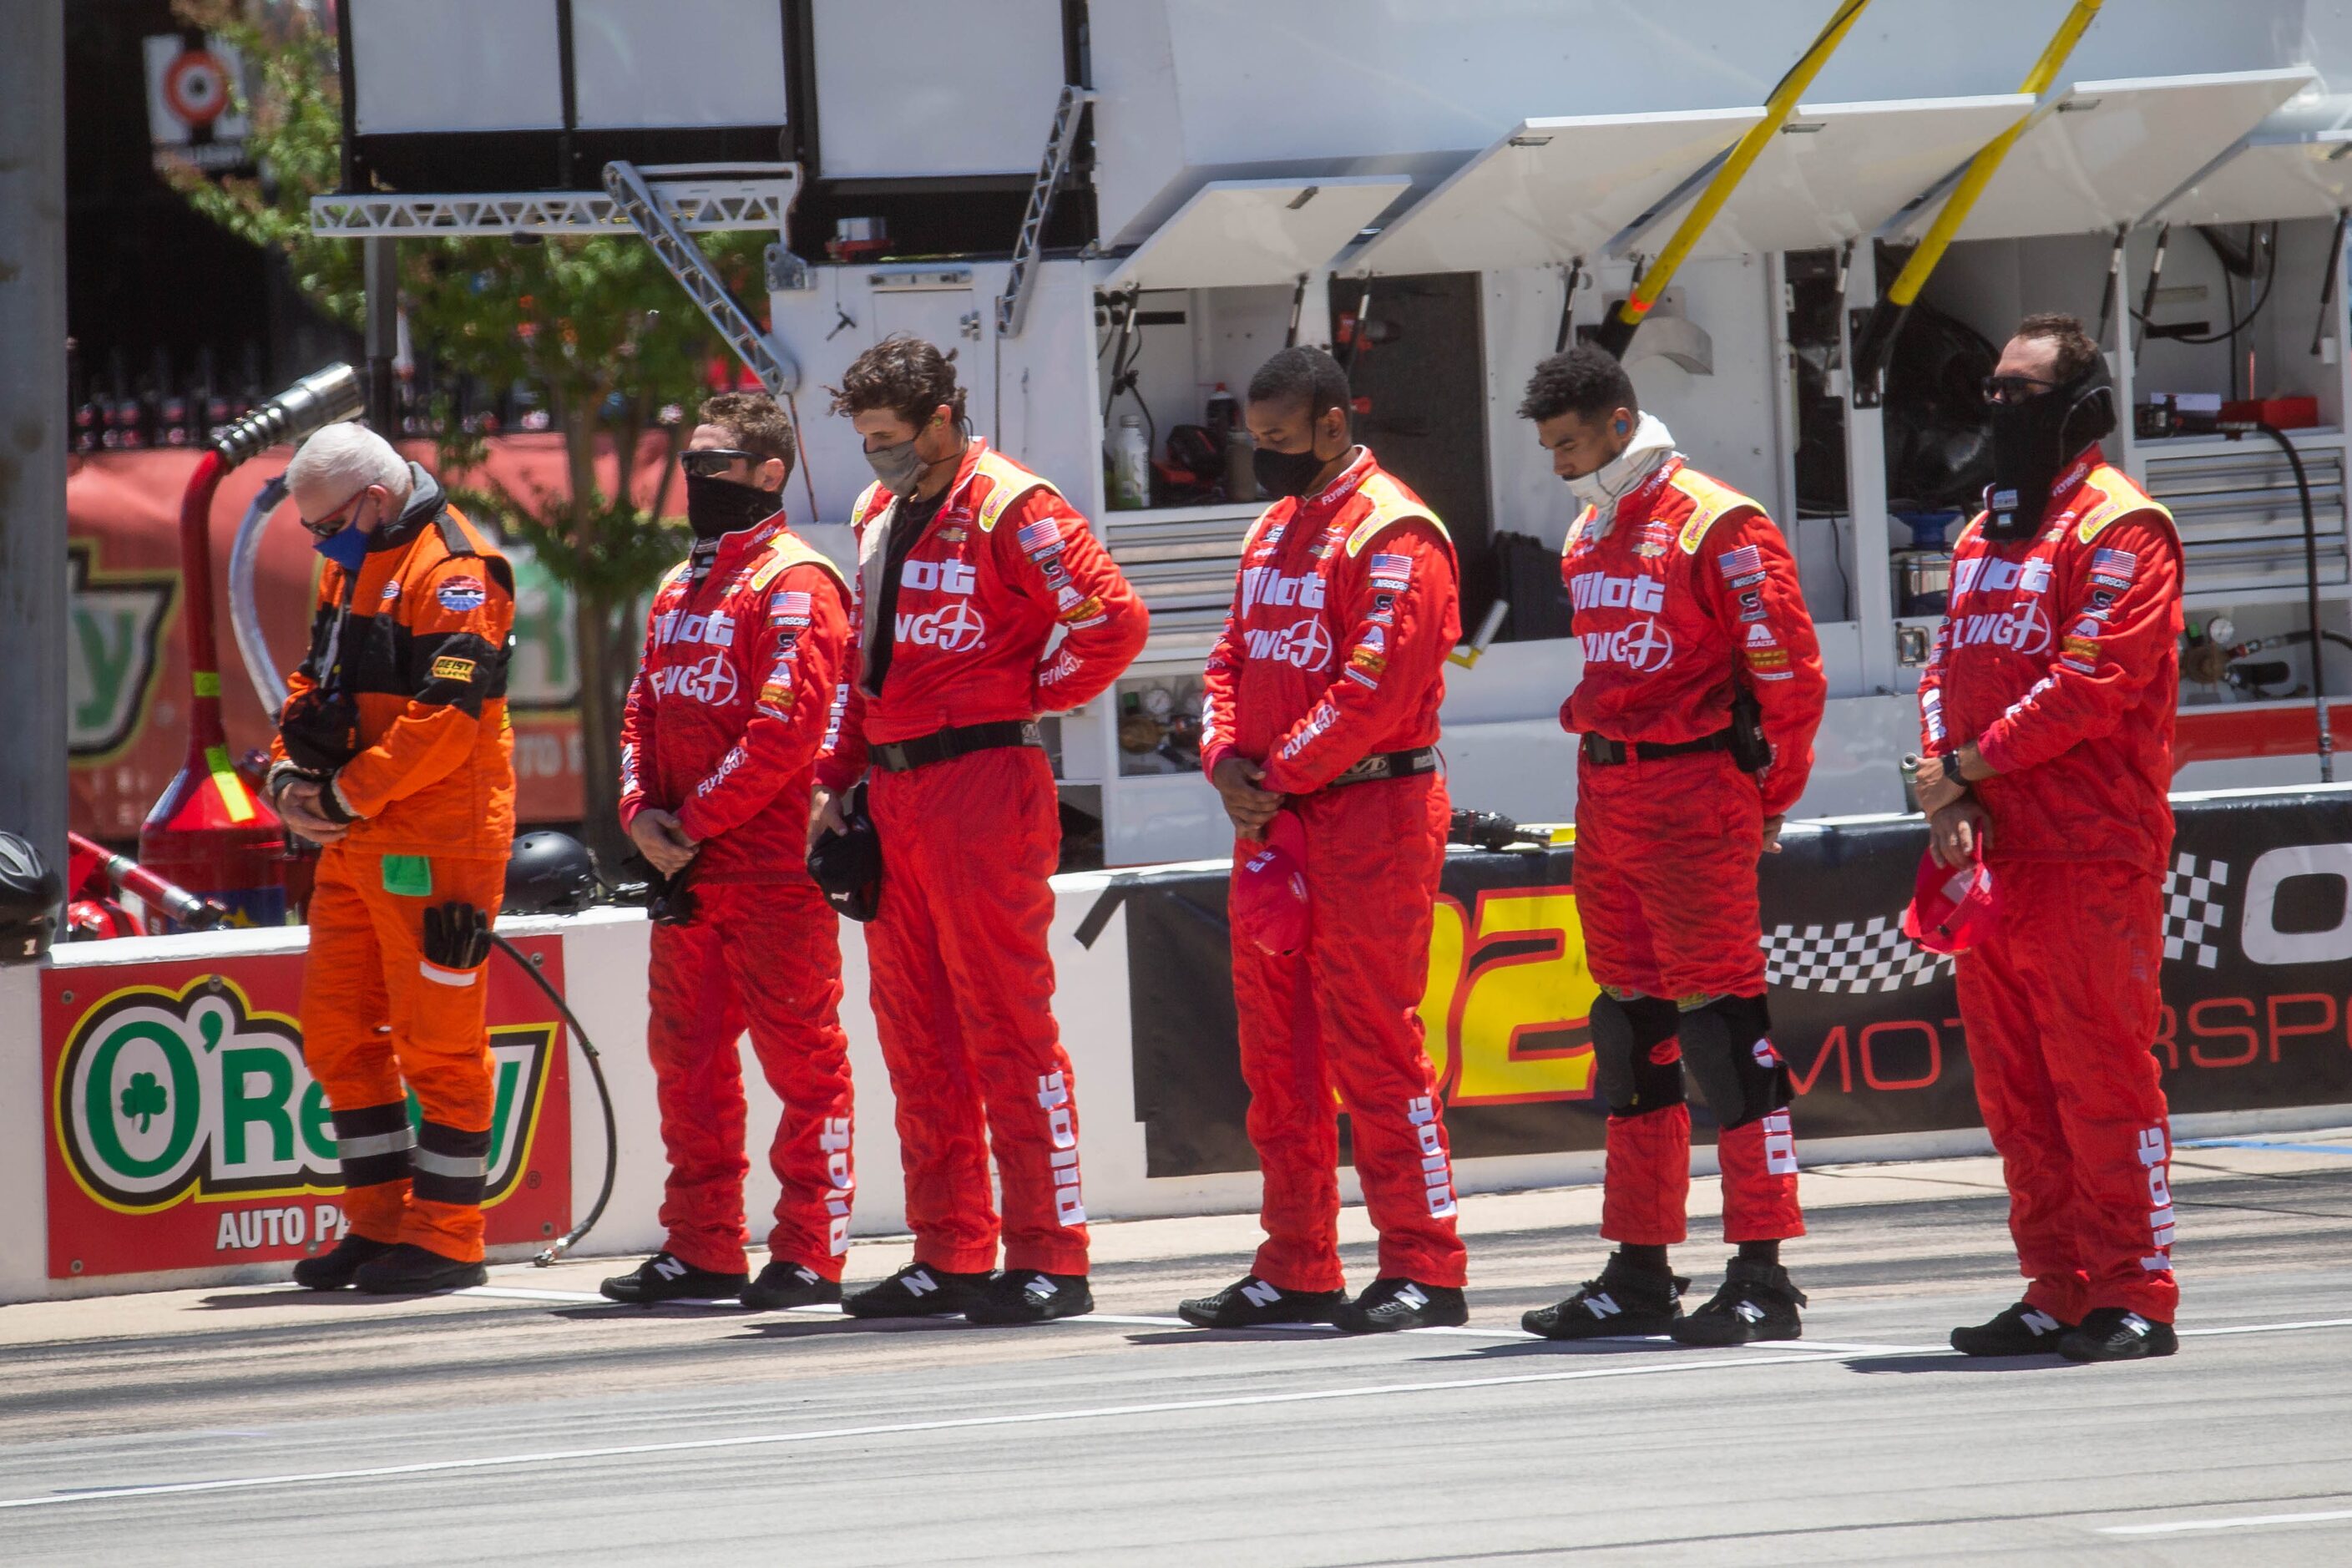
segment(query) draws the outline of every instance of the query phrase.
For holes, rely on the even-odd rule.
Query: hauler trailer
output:
[[[1501,0],[1282,0],[1246,8],[1213,0],[345,0],[346,188],[315,204],[317,227],[377,244],[454,233],[644,232],[764,382],[796,400],[819,542],[845,553],[838,528],[868,475],[847,422],[825,418],[824,387],[882,335],[910,331],[956,349],[975,431],[1055,479],[1087,513],[1154,612],[1150,644],[1111,694],[1051,726],[1065,800],[1101,820],[1110,865],[1223,854],[1228,830],[1195,764],[1201,663],[1223,619],[1243,531],[1259,509],[1217,439],[1223,402],[1284,342],[1328,343],[1351,371],[1360,437],[1444,515],[1463,555],[1465,626],[1493,634],[1449,671],[1444,747],[1455,803],[1543,820],[1573,815],[1573,753],[1554,716],[1580,664],[1559,595],[1556,552],[1573,508],[1515,407],[1534,363],[1619,310],[1837,5],[1606,0],[1533,7]],[[1899,773],[1950,538],[1986,472],[1974,385],[2022,312],[2069,310],[2099,331],[2125,413],[2107,452],[2175,510],[2186,542],[2191,640],[2181,694],[2181,788],[2296,782],[2315,777],[2314,639],[2348,633],[2344,221],[2351,190],[2352,13],[2316,0],[2116,0],[2061,51],[2069,0],[1875,0],[1749,156],[1625,351],[1638,392],[1698,465],[1759,499],[1790,536],[1820,629],[1832,691],[1805,816],[1900,809]],[[1879,374],[1855,374],[1854,338],[1979,151],[2004,138],[2008,153],[1973,197]],[[763,301],[731,301],[678,236],[718,226],[773,229]],[[1114,508],[1107,457],[1136,422],[1157,463],[1148,504]],[[2286,429],[2281,442],[2221,426],[2259,418]],[[2063,62],[2023,92],[2037,59]]]

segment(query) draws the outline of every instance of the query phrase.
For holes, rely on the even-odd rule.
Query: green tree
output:
[[[632,611],[663,569],[684,554],[683,529],[661,516],[671,492],[668,463],[685,431],[658,418],[665,405],[691,405],[719,341],[642,239],[622,235],[522,243],[507,237],[411,239],[401,242],[400,298],[416,354],[444,373],[502,387],[520,382],[540,391],[567,454],[568,489],[521,494],[479,479],[480,442],[445,420],[439,466],[458,500],[489,510],[573,595],[587,838],[610,865],[628,849],[615,822],[620,711],[641,633]],[[311,7],[281,0],[254,7],[231,0],[175,0],[182,20],[220,35],[243,50],[252,88],[247,107],[257,176],[214,180],[189,167],[171,172],[173,184],[197,209],[233,232],[285,257],[297,287],[327,314],[356,327],[364,303],[360,241],[320,238],[310,232],[310,198],[336,190],[341,174],[341,114],[335,35]],[[762,235],[702,236],[701,243],[740,300],[758,278]],[[664,465],[651,505],[636,502],[646,461]],[[599,480],[599,458],[611,461],[611,484]]]

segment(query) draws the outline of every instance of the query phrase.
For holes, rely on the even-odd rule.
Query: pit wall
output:
[[[1236,1110],[1212,1091],[1232,1070],[1230,1025],[1201,1024],[1197,1068],[1156,1006],[1139,1053],[1129,991],[1133,973],[1156,988],[1178,967],[1177,994],[1212,993],[1219,976],[1193,972],[1220,960],[1223,931],[1186,934],[1189,925],[1223,924],[1221,862],[1128,873],[1058,877],[1051,946],[1058,977],[1057,1015],[1076,1073],[1086,1206],[1093,1220],[1250,1212],[1257,1205],[1258,1177],[1231,1156],[1191,1158],[1170,1142],[1215,1134],[1234,1143]],[[183,984],[192,963],[236,965],[303,951],[305,932],[291,929],[121,940],[60,947],[41,963],[0,967],[0,1184],[18,1200],[0,1207],[0,1302],[284,1279],[294,1253],[273,1262],[72,1276],[65,1258],[84,1243],[70,1223],[59,1238],[49,1236],[49,1204],[84,1204],[69,1184],[59,1199],[63,1158],[54,1151],[67,1118],[55,1112],[44,1062],[44,987],[54,1009],[67,991],[89,1001],[147,979],[143,972]],[[619,1137],[617,1177],[609,1208],[580,1252],[616,1256],[648,1253],[663,1240],[656,1216],[665,1171],[651,1071],[646,1054],[648,923],[641,911],[603,909],[572,917],[504,920],[501,932],[541,952],[559,946],[569,1001],[599,1048],[615,1104]],[[889,1089],[866,1004],[867,978],[862,927],[842,926],[847,1030],[859,1100],[854,1149],[859,1181],[852,1234],[873,1237],[903,1231],[904,1213]],[[2221,909],[2244,883],[2242,869],[2269,842],[2351,837],[2335,826],[2347,817],[2347,798],[2336,789],[2208,797],[2245,845],[2234,886],[2202,890]],[[1572,913],[1572,878],[1556,850],[1550,870],[1529,859],[1519,871],[1493,866],[1510,858],[1459,852],[1449,865],[1449,899],[1457,881],[1527,881],[1538,912],[1555,899],[1569,969],[1561,971],[1558,993],[1529,994],[1561,1027],[1580,1020],[1575,1000],[1589,986]],[[1821,837],[1824,854],[1845,858],[1835,878],[1800,878],[1803,889],[1858,886],[1856,852],[1875,842],[1862,861],[1901,860],[1889,872],[1906,885],[1917,844],[1889,828],[1913,829],[1913,818],[1795,825],[1790,854],[1767,866],[1767,928],[1796,895],[1776,891],[1774,877],[1795,871],[1808,838]],[[1601,1158],[1596,1147],[1478,1155],[1474,1113],[1467,1112],[1456,1142],[1458,1190],[1475,1193],[1597,1180]],[[2179,1137],[2335,1125],[2352,1120],[2331,1058],[2342,1050],[2340,1037],[2325,1057],[2314,1057],[2307,1103],[2221,1110],[2176,1117]],[[1990,1148],[1980,1129],[1952,1124],[1867,1136],[1807,1138],[1807,1100],[1799,1100],[1797,1131],[1807,1163],[1983,1153]],[[570,1215],[584,1214],[604,1174],[604,1138],[594,1089],[575,1052],[569,1057]],[[754,1141],[748,1195],[756,1253],[777,1188],[761,1146],[781,1113],[747,1047],[744,1057]],[[2344,994],[2347,965],[2315,947],[2278,977],[2297,993]],[[1795,1047],[1790,1062],[1816,1084],[1814,1122],[1825,1132],[1844,1125],[1830,1113],[1822,1051],[1809,1042]],[[2294,849],[2298,870],[2341,877],[2352,872],[2352,842]],[[1546,1092],[1517,1098],[1559,1100],[1562,1121],[1598,1121],[1589,1092],[1561,1079]],[[1455,1023],[1443,1023],[1432,1056],[1451,1052],[1455,1075],[1476,1047]],[[2184,1028],[2181,1042],[2200,1068],[2225,1067],[2230,1031],[2197,1046]],[[2221,979],[2238,961],[2239,910],[2228,909],[2211,940],[2228,943]],[[2311,1033],[2307,1014],[2269,1004],[2286,1037]],[[1199,1173],[1152,1176],[1147,1173],[1147,1131],[1160,1141],[1154,1163]],[[492,1249],[494,1261],[527,1258],[537,1244],[516,1242]],[[182,1219],[208,1238],[219,1209]],[[188,1200],[196,1211],[234,1206],[235,1197]],[[1791,1011],[1803,998],[1775,990],[1776,1010]],[[125,1222],[110,1211],[89,1228],[120,1230]],[[2329,995],[2285,995],[2287,1004],[2316,1004]],[[2288,1038],[2287,1072],[2305,1045]],[[1460,983],[1466,992],[1479,972],[1468,962]],[[2352,941],[2352,912],[2344,913],[2338,933]],[[1190,947],[1170,959],[1169,932]],[[1351,1172],[1341,1172],[1349,1202],[1358,1194]],[[1703,1145],[1695,1152],[1705,1173],[1713,1152]],[[1204,1108],[1197,1118],[1183,1108],[1190,1094]],[[541,1142],[535,1157],[545,1163],[555,1143]],[[1139,1062],[1154,1081],[1138,1087]],[[1106,889],[1123,894],[1102,910]],[[2294,938],[2308,946],[2334,937]],[[510,960],[494,952],[493,970]]]

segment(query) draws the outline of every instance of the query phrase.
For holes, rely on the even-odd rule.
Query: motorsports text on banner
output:
[[[48,1275],[61,1279],[296,1259],[332,1245],[343,1228],[335,1140],[326,1100],[304,1063],[297,1012],[304,962],[301,953],[50,969],[42,975],[43,1080],[47,1086]],[[495,952],[488,968],[489,1046],[497,1066],[486,1209],[488,1244],[544,1243],[571,1225],[571,1121],[564,1026],[542,994]],[[518,942],[562,988],[562,940],[532,937]]]
[[[2284,792],[2176,801],[2178,836],[2168,878],[2160,1031],[2153,1045],[2175,1114],[2352,1102],[2352,801],[2340,795]],[[1791,1069],[1798,1141],[1980,1126],[1950,961],[1916,947],[1899,931],[1927,830],[1915,817],[1795,828],[1760,870],[1773,1041]],[[1457,1159],[1602,1148],[1606,1112],[1594,1098],[1588,1012],[1598,991],[1586,967],[1570,847],[1449,856],[1421,1010]],[[1191,870],[1140,877],[1126,889],[1137,1118],[1144,1123],[1149,1175],[1181,1176],[1254,1169],[1237,1052],[1223,873]],[[1715,1125],[1694,1095],[1695,1126]]]

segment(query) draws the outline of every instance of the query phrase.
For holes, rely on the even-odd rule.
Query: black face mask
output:
[[[1311,447],[1304,452],[1284,453],[1259,447],[1253,453],[1253,472],[1261,491],[1277,498],[1298,498],[1307,494],[1317,478],[1330,460],[1315,454]]]
[[[711,541],[763,521],[782,508],[779,494],[724,479],[688,474],[685,478],[689,526],[698,541]]]
[[[2053,487],[2071,459],[2116,426],[2112,384],[2103,360],[2079,376],[2032,398],[1988,405],[1995,479],[1987,494],[1986,537],[2001,542],[2032,537],[2042,526]]]

